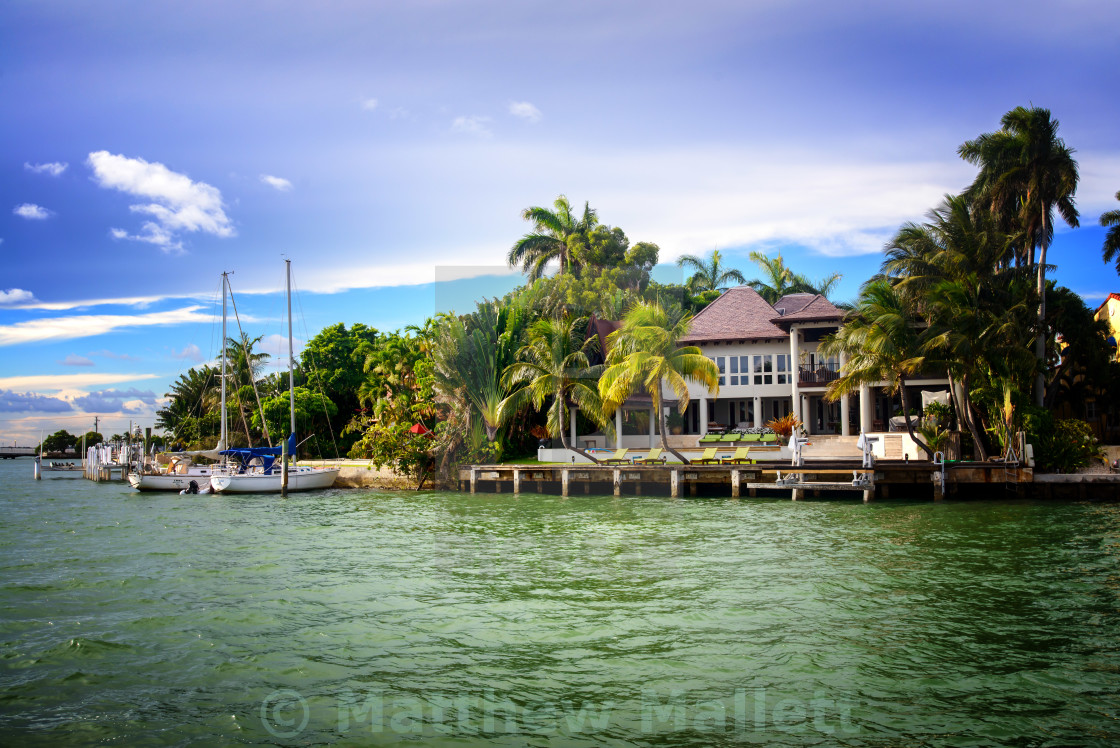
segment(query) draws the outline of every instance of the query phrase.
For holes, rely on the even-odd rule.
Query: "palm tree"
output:
[[[585,237],[599,223],[596,211],[592,210],[586,201],[582,216],[576,216],[568,199],[561,194],[554,202],[554,210],[542,207],[532,206],[522,211],[522,219],[533,222],[533,231],[525,235],[515,243],[508,253],[507,262],[512,267],[520,265],[531,281],[541,277],[547,264],[554,259],[559,261],[561,274],[569,272],[579,266],[579,257],[574,255],[571,248],[581,237]]]
[[[906,378],[921,371],[926,362],[924,350],[925,338],[913,313],[911,304],[900,289],[886,278],[877,278],[865,285],[853,309],[843,327],[822,341],[819,349],[827,355],[847,354],[848,362],[841,377],[829,384],[826,393],[828,399],[834,401],[859,389],[861,385],[887,382],[887,392],[900,394],[908,434],[932,460],[934,452],[924,443],[916,439],[910,417],[910,406],[906,388]]]
[[[229,401],[236,409],[240,417],[245,433],[248,447],[252,445],[252,437],[244,406],[249,397],[250,389],[256,400],[266,441],[271,445],[271,440],[263,410],[262,401],[257,385],[265,364],[271,358],[270,354],[262,352],[254,352],[254,347],[263,340],[263,335],[251,339],[247,333],[241,332],[239,338],[226,338],[226,354],[229,382]]]
[[[1071,150],[1057,134],[1059,122],[1053,119],[1049,110],[1033,107],[1018,107],[1006,113],[1001,120],[1001,131],[984,134],[959,146],[958,153],[966,161],[980,166],[980,172],[967,194],[985,202],[1006,224],[1018,227],[1024,237],[1023,254],[1029,268],[1034,261],[1034,248],[1038,247],[1036,290],[1038,294],[1038,308],[1035,350],[1038,366],[1035,389],[1036,406],[1043,407],[1045,400],[1045,375],[1046,353],[1045,327],[1046,255],[1053,233],[1052,213],[1055,208],[1070,227],[1079,227],[1079,215],[1073,201],[1078,181],[1078,166]]]
[[[600,462],[575,444],[569,444],[567,430],[569,409],[574,405],[587,417],[610,434],[614,430],[598,389],[598,379],[604,367],[589,363],[589,349],[598,343],[595,336],[583,340],[582,333],[586,326],[584,319],[559,319],[543,318],[534,323],[527,331],[527,342],[518,352],[518,361],[507,367],[502,375],[502,386],[513,391],[500,404],[500,420],[506,423],[528,404],[538,411],[549,401],[545,426],[551,436],[560,438],[564,448],[573,450],[596,464]]]
[[[215,410],[218,404],[218,387],[220,379],[220,373],[216,368],[205,365],[197,369],[192,368],[179,376],[178,380],[171,385],[171,390],[165,395],[170,399],[165,407],[157,411],[155,427],[171,432],[177,440],[191,440],[189,432],[192,424],[197,424],[199,418]],[[196,434],[199,438],[204,435]]]
[[[705,291],[718,290],[726,290],[730,281],[740,284],[747,283],[739,269],[727,269],[722,262],[722,254],[717,250],[713,250],[707,259],[692,255],[684,255],[677,259],[678,266],[692,268],[695,272],[686,283],[689,292],[695,295]]]
[[[634,306],[624,318],[621,328],[608,335],[607,368],[599,382],[599,392],[611,412],[616,409],[638,388],[644,389],[650,396],[659,420],[663,448],[686,465],[689,461],[669,445],[667,440],[668,426],[662,402],[665,381],[678,398],[680,412],[686,412],[689,401],[688,381],[704,384],[714,394],[718,393],[719,373],[715,363],[694,346],[681,346],[680,342],[687,332],[691,318],[687,315],[671,315],[658,303],[643,302]]]
[[[780,252],[772,258],[761,252],[752,251],[749,258],[759,267],[763,274],[763,278],[752,280],[747,283],[772,305],[778,302],[783,296],[793,293],[808,293],[819,294],[827,298],[842,277],[841,273],[833,273],[816,282],[810,281],[806,276],[796,273],[785,264]]]
[[[1105,237],[1102,253],[1104,261],[1108,262],[1116,258],[1116,264],[1117,272],[1120,273],[1120,209],[1104,212],[1100,217],[1101,226],[1110,228]],[[1116,198],[1120,201],[1120,190],[1116,194]]]

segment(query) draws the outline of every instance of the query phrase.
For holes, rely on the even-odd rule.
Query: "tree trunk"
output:
[[[1046,333],[1045,274],[1047,248],[1047,207],[1044,203],[1042,213],[1039,260],[1037,267],[1037,291],[1039,295],[1038,330],[1035,347],[1036,358],[1038,359],[1038,370],[1035,380],[1035,400],[1037,407],[1045,407],[1045,401]]]
[[[667,420],[664,412],[663,401],[662,384],[659,380],[656,393],[655,404],[660,430],[662,443],[664,450],[672,454],[685,465],[690,464],[690,461],[677,451],[669,446],[667,438]]]
[[[967,377],[962,377],[960,383],[955,383],[950,375],[950,387],[957,409],[958,419],[965,425],[972,437],[976,451],[981,461],[987,461],[987,451],[973,419],[968,395],[967,382]],[[958,387],[960,391],[958,397]]]
[[[567,433],[569,407],[566,402],[561,402],[560,406],[560,421],[559,436],[564,449],[572,451],[588,459],[594,464],[599,464],[600,461],[585,451],[574,445],[570,445],[568,440]]]
[[[901,376],[899,378],[900,385],[899,386],[902,403],[903,415],[906,425],[906,429],[911,439],[927,454],[928,458],[932,461],[934,457],[934,452],[922,441],[915,437],[909,413],[909,399],[906,392],[905,385],[905,378]]]

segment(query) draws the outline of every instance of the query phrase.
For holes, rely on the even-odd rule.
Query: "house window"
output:
[[[773,355],[757,355],[753,357],[754,359],[754,384],[759,385],[766,385],[773,384]]]
[[[718,384],[721,386],[725,385],[725,369],[726,357],[720,356],[714,358],[714,360],[717,366],[719,374]]]
[[[740,379],[738,375],[739,371],[739,357],[733,356],[730,359],[730,385],[738,385]]]
[[[776,384],[787,384],[791,383],[791,376],[785,372],[789,371],[790,355],[777,355],[777,377]]]

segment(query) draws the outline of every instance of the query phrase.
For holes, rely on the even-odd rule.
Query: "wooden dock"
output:
[[[864,468],[859,461],[815,461],[795,468],[788,462],[763,462],[741,465],[490,465],[474,465],[459,469],[458,480],[460,491],[521,494],[525,490],[569,496],[573,492],[616,496],[658,494],[678,498],[686,496],[743,497],[787,497],[793,500],[827,496],[861,498],[864,502],[895,497],[941,499],[951,495],[995,492],[1001,495],[1023,496],[1023,485],[1031,482],[1030,468],[982,463],[962,463],[943,467],[924,462],[879,461],[871,468]]]

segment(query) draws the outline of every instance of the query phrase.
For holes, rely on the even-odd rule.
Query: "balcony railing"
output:
[[[823,362],[812,366],[799,366],[799,386],[803,386],[826,385],[831,382],[837,380],[840,376],[840,367],[838,362]]]

